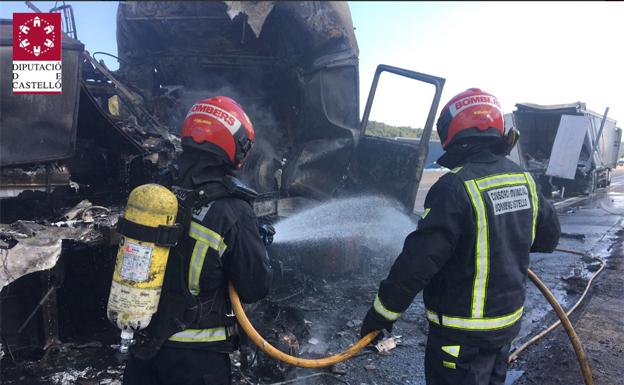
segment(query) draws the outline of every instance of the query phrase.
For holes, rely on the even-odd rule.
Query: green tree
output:
[[[392,126],[382,122],[373,121],[369,121],[366,130],[366,134],[371,136],[391,138],[399,137],[410,138],[420,138],[422,134],[423,128],[415,128],[407,126]],[[432,133],[432,139],[438,139],[437,132],[434,130]]]

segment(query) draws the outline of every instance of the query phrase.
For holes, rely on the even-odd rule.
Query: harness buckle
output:
[[[156,235],[156,239],[155,243],[160,246],[168,247],[172,247],[176,246],[182,235],[183,231],[182,225],[180,223],[176,223],[170,226],[166,225],[159,225],[158,230]]]

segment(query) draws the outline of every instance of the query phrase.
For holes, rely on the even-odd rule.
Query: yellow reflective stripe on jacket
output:
[[[206,254],[209,248],[216,250],[220,257],[225,252],[226,246],[222,237],[217,233],[195,222],[191,222],[189,232],[189,236],[197,241],[196,242],[190,259],[188,275],[188,285],[190,292],[194,295],[198,295],[200,292],[200,286],[199,281]]]
[[[428,320],[440,326],[440,317],[442,321],[441,326],[458,329],[467,330],[478,330],[483,331],[500,329],[511,326],[521,318],[523,313],[523,307],[522,307],[513,313],[499,317],[477,318],[472,318],[454,317],[443,315],[439,317],[437,313],[429,310],[426,313]]]
[[[181,342],[206,342],[225,341],[227,338],[226,327],[215,327],[217,328],[201,329],[187,329],[183,331],[176,333],[169,338],[170,341]]]
[[[489,231],[486,205],[482,195],[483,191],[495,188],[529,184],[531,199],[531,204],[533,213],[532,240],[534,239],[536,230],[538,205],[537,199],[538,199],[534,181],[528,173],[510,173],[506,174],[499,174],[464,182],[467,191],[474,209],[477,225],[476,232],[475,255],[475,276],[473,284],[473,292],[471,306],[471,316],[474,318],[481,318],[484,316],[487,291],[487,285],[489,273]]]
[[[192,238],[207,244],[212,248],[219,252],[220,257],[224,253],[227,247],[224,242],[223,238],[217,233],[200,224],[195,222],[191,222],[189,232],[189,236]]]
[[[426,309],[426,316],[429,321],[438,325],[440,325],[439,319],[436,313]]]
[[[525,179],[529,186],[531,198],[531,203],[533,212],[532,235],[532,243],[535,238],[537,222],[539,206],[538,197],[536,186],[535,182],[530,173],[526,172],[525,175]]]
[[[478,179],[476,181],[479,190],[483,190],[498,187],[503,187],[510,186],[527,183],[527,181],[524,173],[517,173],[513,174],[500,174]]]
[[[489,271],[489,246],[488,242],[489,232],[486,211],[486,206],[476,182],[473,180],[465,181],[465,186],[468,193],[474,209],[477,223],[475,249],[475,276],[473,284],[473,290],[471,308],[471,314],[473,318],[479,318],[483,317],[485,304],[487,279]]]
[[[394,312],[387,309],[382,303],[378,295],[376,295],[374,302],[374,308],[376,312],[386,319],[390,321],[394,321],[399,317],[401,313]]]
[[[196,241],[191,257],[188,274],[188,283],[189,291],[194,295],[198,295],[200,292],[199,280],[202,268],[206,254],[209,248],[208,244],[201,241]]]

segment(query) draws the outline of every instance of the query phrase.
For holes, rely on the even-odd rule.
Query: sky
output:
[[[383,2],[349,2],[360,49],[360,76],[363,86],[370,83],[376,64],[384,63],[446,78],[441,106],[453,96],[469,87],[478,87],[497,96],[505,112],[512,112],[516,103],[558,104],[579,101],[586,102],[587,108],[600,113],[610,106],[609,116],[615,118],[624,128],[624,67],[622,61],[624,54],[624,2],[499,2],[491,3],[469,2]]]
[[[624,126],[624,78],[622,60],[624,56],[624,2],[366,2],[349,2],[360,53],[360,98],[363,111],[373,74],[378,64],[386,64],[436,76],[446,79],[440,108],[454,95],[471,87],[478,87],[497,96],[505,112],[512,112],[516,103],[559,104],[579,101],[587,103],[587,108],[601,114],[609,107],[609,116],[619,121],[617,126]],[[395,125],[422,127],[432,96],[432,88],[415,82],[383,75],[370,117]],[[68,1],[74,9],[79,38],[91,53],[100,51],[116,54],[115,25],[117,2],[111,1],[80,2]],[[10,18],[13,12],[30,12],[24,3],[3,1],[0,6],[0,18]],[[35,1],[35,5],[46,11],[53,7],[55,2]],[[96,56],[114,70],[117,66],[115,60],[104,56]]]

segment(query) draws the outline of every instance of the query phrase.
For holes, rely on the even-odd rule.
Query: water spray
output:
[[[363,196],[335,200],[322,204],[296,214],[275,224],[276,233],[274,239],[274,244],[313,243],[322,243],[332,239],[356,238],[366,246],[372,249],[381,249],[385,255],[397,255],[401,250],[405,237],[416,228],[416,222],[405,213],[399,203],[382,197],[374,196]]]

